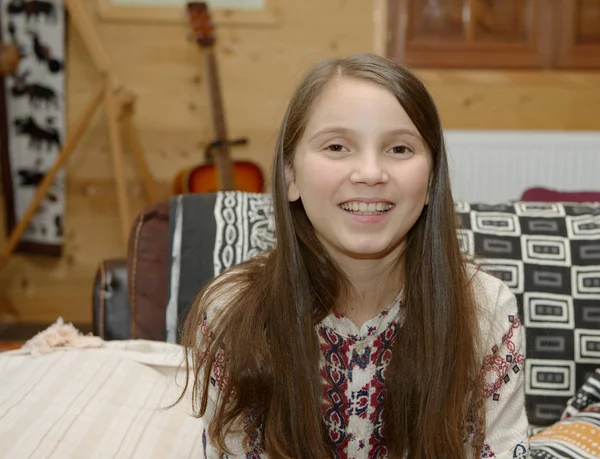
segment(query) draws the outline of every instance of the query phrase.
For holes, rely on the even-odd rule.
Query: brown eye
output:
[[[408,147],[401,145],[399,145],[387,150],[395,154],[403,154],[410,153],[411,151]]]
[[[331,145],[330,145],[326,148],[327,150],[337,152],[343,152],[345,147],[340,144],[333,144]]]

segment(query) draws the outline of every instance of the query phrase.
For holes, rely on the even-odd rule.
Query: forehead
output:
[[[402,128],[417,130],[414,124],[402,106],[391,92],[386,88],[374,82],[350,78],[338,78],[327,85],[320,96],[315,102],[307,121],[306,131],[320,129],[325,125],[334,125],[338,124],[350,127],[378,128],[382,130],[388,130]]]

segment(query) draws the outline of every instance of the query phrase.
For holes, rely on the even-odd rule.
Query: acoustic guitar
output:
[[[205,150],[205,163],[180,172],[176,177],[174,183],[174,194],[191,193],[204,193],[228,190],[237,190],[251,192],[262,192],[264,188],[264,179],[260,168],[254,163],[247,161],[240,161],[232,162],[230,154],[231,146],[245,144],[247,139],[230,140],[227,133],[216,59],[213,49],[215,42],[214,26],[206,2],[187,2],[187,11],[190,24],[195,40],[203,50],[204,58],[212,109],[213,124],[216,140],[210,143]]]

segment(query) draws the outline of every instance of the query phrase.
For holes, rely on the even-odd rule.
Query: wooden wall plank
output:
[[[438,105],[445,127],[453,129],[504,129],[565,130],[600,130],[600,118],[596,115],[600,109],[600,72],[541,72],[441,71],[421,70],[417,72],[426,83]]]

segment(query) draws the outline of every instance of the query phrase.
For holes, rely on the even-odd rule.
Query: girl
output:
[[[273,199],[277,245],[271,252],[234,267],[203,288],[187,319],[183,341],[188,353],[187,368],[193,375],[193,403],[196,414],[204,419],[205,458],[408,458],[526,457],[528,448],[523,379],[524,337],[514,297],[502,282],[471,267],[461,256],[441,123],[432,98],[415,75],[391,61],[369,54],[322,61],[307,74],[293,95],[283,119],[276,146],[273,171]]]

